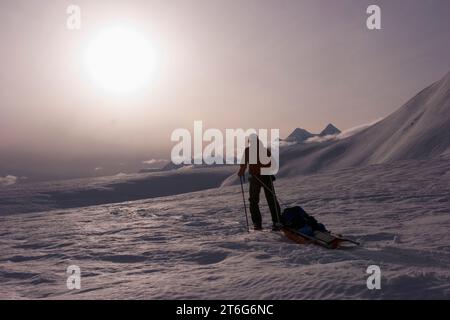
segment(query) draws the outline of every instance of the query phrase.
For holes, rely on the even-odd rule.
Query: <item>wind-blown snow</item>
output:
[[[378,119],[371,121],[367,123],[356,126],[349,129],[345,130],[337,135],[337,139],[344,139],[354,135],[366,129],[383,120],[383,118],[378,118]]]
[[[345,139],[349,137],[358,133],[382,120],[382,118],[379,118],[379,119],[372,121],[368,123],[359,125],[338,133],[332,134],[320,135],[314,136],[306,140],[305,143],[321,143],[327,141],[336,140],[340,140]]]
[[[444,78],[423,90],[394,113],[371,126],[344,139],[331,139],[327,141],[323,141],[319,144],[299,144],[285,148],[280,155],[281,169],[280,176],[290,176],[296,174],[308,174],[333,169],[338,169],[412,159],[426,159],[437,157],[450,147],[450,72]]]
[[[329,250],[317,246],[293,244],[279,233],[266,232],[246,233],[240,186],[236,186],[162,198],[30,214],[0,216],[0,298],[41,298],[54,299],[107,298],[122,299],[127,298],[272,299],[413,299],[450,298],[450,218],[450,159],[442,158],[426,161],[407,161],[332,171],[321,174],[277,180],[275,184],[281,199],[289,205],[299,204],[334,231],[350,236],[362,242],[361,247],[338,250]],[[66,286],[66,268],[73,264],[80,266],[82,275],[81,290],[69,291]],[[366,267],[374,264],[381,267],[381,290],[369,291],[366,286]],[[269,224],[267,207],[262,206],[265,225]]]

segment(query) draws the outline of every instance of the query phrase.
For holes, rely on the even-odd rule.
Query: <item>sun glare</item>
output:
[[[121,27],[111,27],[100,32],[91,42],[87,50],[86,57],[86,61],[88,70],[96,84],[109,92],[120,94],[134,92],[144,87],[155,75],[159,61],[154,47],[152,47],[146,37],[140,34],[133,29]]]

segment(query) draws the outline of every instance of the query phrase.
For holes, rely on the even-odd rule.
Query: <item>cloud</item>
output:
[[[122,172],[120,172],[114,175],[117,177],[122,177],[127,176],[127,174]]]
[[[339,139],[343,139],[351,136],[362,131],[367,128],[383,120],[383,118],[378,118],[380,119],[377,119],[368,123],[359,125],[352,128],[346,130],[337,135],[338,140]]]
[[[16,184],[19,179],[18,177],[11,175],[7,175],[4,177],[0,177],[0,186],[8,186]]]
[[[281,148],[286,147],[297,144],[299,143],[296,141],[290,141],[283,140],[279,141],[279,147]]]
[[[142,164],[153,166],[154,165],[160,164],[164,164],[168,162],[168,160],[164,159],[152,159],[148,160],[142,161]]]
[[[375,124],[382,120],[384,118],[380,118],[375,120],[368,123],[359,125],[346,130],[336,135],[329,135],[321,137],[319,136],[315,136],[310,138],[305,141],[305,143],[319,143],[332,140],[341,140],[349,137],[354,135]]]
[[[336,140],[338,137],[338,135],[328,135],[324,136],[316,136],[309,138],[304,142],[306,143],[319,143],[331,140]]]
[[[196,167],[193,165],[185,165],[187,166],[183,166],[177,169],[177,171],[182,171],[182,172],[186,171],[190,171]]]

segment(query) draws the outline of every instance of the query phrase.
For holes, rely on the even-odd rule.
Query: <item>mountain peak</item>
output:
[[[341,131],[332,124],[330,122],[325,128],[319,135],[320,136],[335,135],[341,133]]]
[[[296,128],[286,139],[288,141],[293,141],[302,142],[313,136],[310,132],[304,129],[300,128]]]

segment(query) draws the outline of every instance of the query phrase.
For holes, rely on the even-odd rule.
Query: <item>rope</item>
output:
[[[243,185],[243,179],[245,182],[245,177],[240,177],[241,188],[243,200],[245,215],[246,219],[247,231],[250,232],[248,216],[247,212],[247,208],[245,199],[245,195]]]
[[[278,197],[277,196],[271,188],[270,188],[262,181],[256,176],[252,175],[252,178],[256,178],[256,180],[260,182],[263,187],[268,190],[281,205],[283,205],[283,207],[287,207],[284,201]],[[272,187],[273,185],[273,180],[272,182]]]

